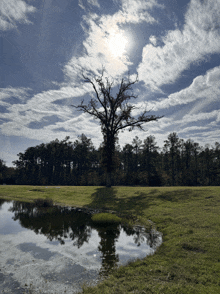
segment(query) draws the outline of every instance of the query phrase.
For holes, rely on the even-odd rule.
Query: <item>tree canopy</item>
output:
[[[104,70],[100,76],[91,78],[87,76],[83,75],[84,81],[92,86],[95,95],[86,104],[83,99],[80,104],[74,107],[81,111],[90,115],[99,121],[104,140],[103,144],[104,164],[107,176],[106,179],[106,186],[111,187],[111,174],[115,166],[114,162],[115,146],[119,131],[123,131],[127,127],[130,131],[136,128],[143,130],[143,125],[148,122],[158,120],[161,116],[149,115],[148,111],[145,109],[141,111],[139,110],[140,114],[136,116],[131,113],[139,108],[133,103],[129,103],[130,100],[139,98],[132,92],[132,86],[138,82],[138,78],[131,80],[129,75],[127,78],[122,78],[118,84],[116,81],[104,76]],[[113,90],[117,83],[118,85],[118,91],[113,95]]]

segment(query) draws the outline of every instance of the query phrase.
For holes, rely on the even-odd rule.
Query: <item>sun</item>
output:
[[[121,32],[118,32],[112,31],[107,38],[106,43],[107,41],[107,46],[109,50],[111,55],[115,58],[122,58],[123,56],[126,52],[126,48],[128,44],[128,40],[126,36]]]

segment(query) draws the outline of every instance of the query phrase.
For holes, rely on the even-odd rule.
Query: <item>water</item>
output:
[[[99,280],[104,277],[117,266],[126,264],[129,261],[138,258],[143,258],[150,254],[153,254],[158,246],[162,243],[162,237],[157,231],[146,232],[144,228],[139,226],[133,228],[129,228],[123,225],[115,225],[104,227],[98,226],[91,221],[91,211],[73,208],[55,206],[49,207],[38,207],[32,203],[28,203],[0,200],[0,293],[31,293],[50,293],[76,293],[80,291],[84,283],[95,284]]]

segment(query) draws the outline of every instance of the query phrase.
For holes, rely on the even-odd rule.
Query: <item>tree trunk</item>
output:
[[[111,172],[108,172],[107,170],[106,175],[106,187],[109,187],[110,188],[112,184],[112,181]]]

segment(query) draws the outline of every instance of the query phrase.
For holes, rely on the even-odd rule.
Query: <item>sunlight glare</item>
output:
[[[128,40],[126,36],[125,36],[121,33],[111,32],[107,40],[108,47],[110,51],[112,56],[115,58],[122,58],[126,51],[126,47],[128,43]]]

